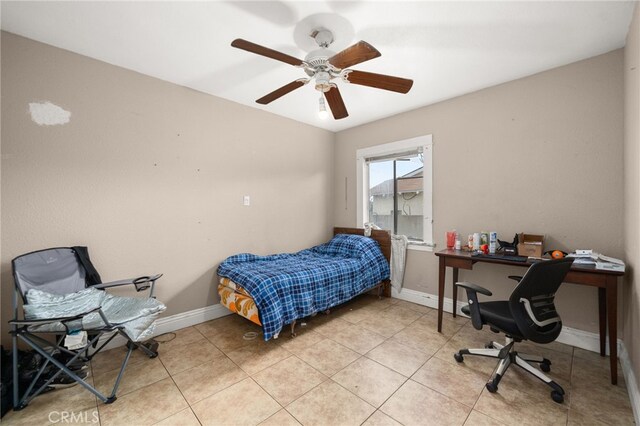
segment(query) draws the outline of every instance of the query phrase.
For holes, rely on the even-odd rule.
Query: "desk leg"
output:
[[[607,279],[606,295],[607,307],[607,314],[609,338],[610,371],[611,375],[611,382],[613,385],[617,385],[617,278],[614,276],[608,276]]]
[[[445,258],[441,256],[439,258],[439,271],[438,294],[438,322],[437,331],[440,332],[442,331],[443,301],[444,295],[445,279],[446,269]]]
[[[458,289],[456,285],[455,285],[458,280],[458,272],[459,272],[458,268],[454,267],[453,270],[453,277],[452,281],[453,293],[453,317],[455,318],[457,314],[457,291]]]
[[[604,357],[606,354],[606,337],[607,315],[606,299],[607,291],[605,287],[599,287],[598,290],[599,319],[600,350],[600,355]]]

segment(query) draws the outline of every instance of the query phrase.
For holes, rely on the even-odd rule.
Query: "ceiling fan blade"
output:
[[[300,66],[304,64],[301,60],[281,52],[258,45],[254,43],[241,39],[235,39],[231,44],[231,46],[253,53],[284,62],[296,66]]]
[[[329,62],[335,67],[341,69],[347,68],[352,66],[375,58],[381,56],[380,52],[368,43],[364,41],[360,41],[336,54],[329,59]]]
[[[410,90],[413,84],[413,80],[392,76],[354,70],[347,70],[343,76],[343,80],[352,84],[356,84],[386,90],[397,92],[405,94]]]
[[[328,91],[324,93],[333,115],[336,120],[348,117],[348,113],[338,88],[334,87]]]
[[[268,104],[273,101],[291,92],[296,89],[305,85],[309,81],[304,79],[299,79],[287,84],[264,96],[256,101],[258,103],[264,105]]]

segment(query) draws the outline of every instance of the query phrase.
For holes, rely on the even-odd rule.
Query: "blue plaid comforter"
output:
[[[390,274],[389,266],[376,241],[366,237],[356,235],[338,234],[330,242],[292,254],[279,254],[267,256],[261,256],[245,253],[232,256],[223,261],[217,271],[219,276],[228,278],[243,287],[253,298],[259,311],[265,341],[277,335],[285,324],[289,324],[294,320],[325,310],[349,300],[388,278]]]

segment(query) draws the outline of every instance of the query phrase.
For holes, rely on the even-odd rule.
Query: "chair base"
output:
[[[565,392],[561,386],[542,372],[550,372],[551,361],[540,356],[519,353],[514,350],[514,342],[512,338],[507,337],[505,346],[495,342],[489,342],[484,349],[462,349],[453,355],[457,362],[464,362],[464,355],[484,356],[485,357],[495,358],[500,360],[491,378],[486,385],[487,390],[493,393],[497,392],[499,383],[509,367],[513,364],[521,368],[545,383],[552,388],[551,397],[555,402],[560,403],[564,402],[564,398]],[[540,365],[540,371],[531,364],[536,363]]]

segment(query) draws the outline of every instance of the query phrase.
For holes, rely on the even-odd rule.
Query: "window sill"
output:
[[[419,251],[433,252],[435,248],[434,246],[423,244],[416,243],[412,243],[410,242],[407,247],[408,250]]]

